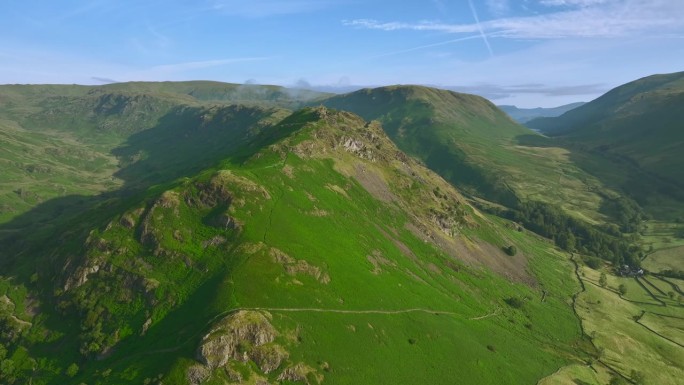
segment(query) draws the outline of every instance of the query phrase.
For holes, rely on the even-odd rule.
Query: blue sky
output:
[[[513,104],[524,107],[553,106],[571,102],[591,100],[611,88],[643,76],[684,70],[684,0],[379,0],[167,0],[163,1],[125,0],[4,0],[0,6],[0,83],[59,83],[100,84],[113,81],[206,79],[238,83],[247,82],[340,90],[352,87],[397,84],[425,84],[483,95],[498,104]]]

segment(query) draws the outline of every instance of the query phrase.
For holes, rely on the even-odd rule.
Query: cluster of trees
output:
[[[601,227],[591,225],[581,220],[571,217],[555,206],[540,202],[520,202],[515,208],[497,213],[522,225],[533,232],[554,240],[557,246],[568,251],[574,251],[611,261],[617,265],[627,264],[635,267],[639,266],[643,251],[628,238],[621,235],[619,231],[615,234]]]
[[[621,233],[634,233],[639,231],[641,223],[645,219],[645,215],[640,206],[633,200],[625,196],[621,196],[616,198],[604,198],[599,211],[611,217],[616,221],[617,225],[613,225],[618,228]]]
[[[669,269],[667,270],[661,270],[659,274],[663,276],[673,278],[680,279],[684,279],[684,270],[679,270]]]

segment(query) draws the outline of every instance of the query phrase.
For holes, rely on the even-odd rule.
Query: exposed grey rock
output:
[[[257,347],[274,341],[277,333],[265,315],[260,312],[252,311],[239,311],[221,320],[204,338],[198,352],[199,360],[211,369],[225,366],[231,359],[245,362],[248,358],[246,347]]]
[[[287,368],[276,378],[281,381],[303,382],[307,384],[311,384],[307,377],[312,373],[315,380],[315,383],[320,384],[323,379],[323,375],[319,374],[315,369],[301,362],[293,366]]]
[[[279,345],[275,344],[268,344],[256,347],[249,353],[249,357],[260,367],[261,371],[267,374],[277,369],[281,365],[283,361],[287,359],[289,355],[285,349]]]
[[[197,385],[201,384],[205,380],[209,377],[211,373],[205,366],[197,364],[192,366],[187,369],[186,376],[190,384]]]

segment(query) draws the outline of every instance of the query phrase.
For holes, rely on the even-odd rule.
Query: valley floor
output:
[[[583,291],[576,296],[575,308],[582,321],[584,331],[588,334],[597,350],[596,358],[585,364],[572,365],[563,368],[553,375],[540,381],[538,385],[567,384],[604,385],[614,378],[620,378],[624,381],[637,384],[674,384],[684,377],[684,308],[679,290],[684,281],[651,275],[642,277],[621,277],[610,274],[607,268],[607,285],[600,285],[601,272],[584,266],[577,266],[577,276],[583,284]],[[619,293],[622,285],[624,294]]]

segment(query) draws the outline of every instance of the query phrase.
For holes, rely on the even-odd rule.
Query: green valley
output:
[[[577,164],[589,172],[605,181],[608,185],[625,190],[641,205],[658,218],[670,221],[682,216],[683,180],[680,155],[684,144],[684,133],[680,123],[683,118],[681,106],[684,99],[684,72],[649,76],[616,88],[595,100],[555,118],[539,118],[526,124],[553,137],[555,145],[569,148],[575,155]]]

